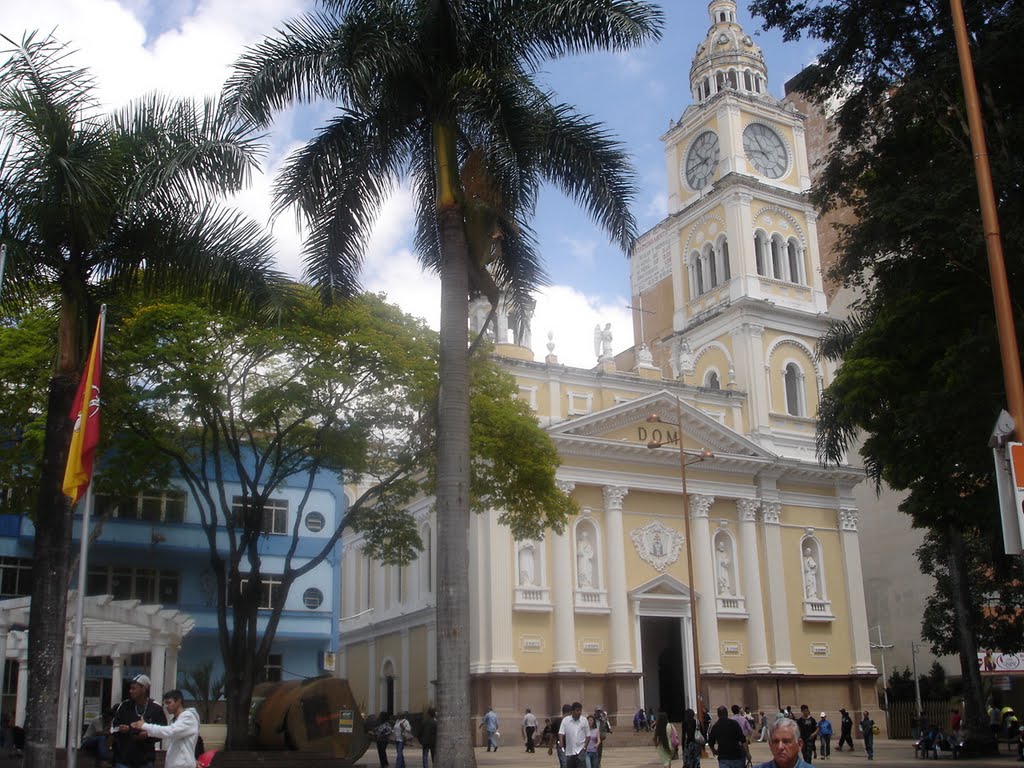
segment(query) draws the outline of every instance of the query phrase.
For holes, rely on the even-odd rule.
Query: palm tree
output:
[[[217,195],[242,187],[256,163],[259,147],[246,128],[212,100],[200,105],[151,96],[113,114],[102,114],[94,95],[95,83],[87,70],[70,66],[68,50],[53,38],[29,33],[19,42],[2,38],[10,47],[0,68],[0,242],[8,247],[3,303],[11,312],[30,302],[51,301],[59,317],[56,362],[48,393],[46,432],[34,516],[33,598],[30,618],[29,685],[26,719],[26,766],[52,766],[58,713],[53,692],[60,688],[73,514],[61,487],[72,425],[69,414],[80,368],[99,304],[109,298],[154,288],[183,291],[246,307],[275,307],[282,279],[271,266],[270,239],[255,225],[216,204]]]
[[[458,768],[475,764],[467,725],[470,719],[468,562],[469,494],[469,407],[467,367],[467,320],[469,296],[482,292],[495,302],[497,288],[508,291],[519,310],[544,277],[528,225],[542,182],[554,183],[585,208],[616,244],[628,251],[636,233],[629,207],[633,193],[632,176],[623,148],[597,123],[556,100],[533,81],[538,66],[546,59],[593,50],[626,50],[659,36],[663,14],[649,2],[618,0],[321,0],[322,10],[294,20],[242,56],[227,87],[227,98],[258,125],[268,126],[275,111],[295,102],[326,100],[340,105],[337,114],[307,145],[290,158],[275,186],[276,212],[294,208],[310,234],[304,253],[306,273],[328,300],[355,290],[359,265],[378,210],[398,182],[409,179],[417,200],[416,248],[422,264],[440,274],[442,288],[436,508],[439,534],[437,617],[439,738],[439,763]]]

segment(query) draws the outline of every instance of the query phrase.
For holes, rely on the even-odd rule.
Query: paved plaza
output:
[[[900,766],[921,765],[923,761],[914,758],[911,741],[880,741],[876,745],[874,762],[869,762],[858,744],[858,752],[835,753],[830,760],[819,760],[814,764],[840,768],[847,766]],[[558,762],[554,756],[549,757],[546,750],[538,749],[535,754],[527,754],[521,746],[502,746],[497,752],[487,753],[485,747],[476,748],[477,766],[512,766],[557,768]],[[600,768],[645,768],[659,766],[654,748],[619,747],[606,749]],[[1004,750],[998,758],[970,760],[963,763],[974,768],[990,768],[996,766],[1007,768],[1018,765],[1015,754],[1008,753]],[[408,768],[421,767],[421,751],[416,745],[406,750],[406,761]],[[755,765],[770,759],[769,749],[763,744],[753,744],[752,749]],[[357,765],[364,766],[379,766],[375,748],[371,749]],[[702,768],[717,768],[717,759],[707,757],[702,760]],[[944,757],[928,763],[954,762],[949,758]],[[390,764],[394,766],[394,749],[388,751]],[[681,761],[673,761],[673,768],[681,768]]]

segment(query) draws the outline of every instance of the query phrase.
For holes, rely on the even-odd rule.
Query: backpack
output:
[[[201,734],[197,734],[197,737],[194,751],[194,755],[197,759],[206,752],[205,746]]]
[[[375,735],[376,741],[379,743],[383,742],[387,743],[391,738],[393,730],[391,726],[385,721],[376,728]]]

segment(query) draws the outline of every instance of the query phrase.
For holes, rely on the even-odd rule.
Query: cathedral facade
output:
[[[526,347],[507,340],[507,320],[499,310],[496,353],[560,451],[559,480],[581,508],[562,534],[516,542],[493,513],[474,516],[470,531],[473,709],[513,717],[529,707],[542,718],[569,701],[604,707],[617,723],[628,723],[639,706],[667,711],[675,721],[697,701],[697,668],[704,708],[736,703],[766,710],[806,703],[814,710],[877,709],[876,671],[871,661],[853,487],[864,478],[861,470],[820,466],[814,455],[814,419],[818,400],[833,372],[813,354],[827,321],[814,212],[805,194],[810,183],[802,115],[767,92],[767,70],[761,51],[737,23],[735,0],[714,0],[708,5],[711,27],[689,71],[693,102],[664,135],[670,214],[637,241],[631,257],[634,345],[612,357],[601,329],[595,329],[595,368],[585,370],[560,365],[554,354],[539,362]],[[417,563],[403,569],[373,563],[361,554],[359,537],[344,538],[339,668],[367,712],[417,710],[432,704],[437,650],[434,623],[434,531],[430,498],[413,505],[426,549]]]

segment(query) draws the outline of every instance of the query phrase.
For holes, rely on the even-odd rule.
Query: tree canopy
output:
[[[836,132],[811,195],[823,210],[847,206],[856,218],[842,229],[831,276],[860,291],[849,320],[837,323],[820,345],[820,354],[842,364],[819,409],[818,446],[823,460],[838,461],[862,429],[865,437],[861,452],[872,479],[908,493],[900,508],[929,533],[919,553],[924,571],[937,576],[937,590],[925,615],[926,633],[937,652],[960,651],[970,719],[978,726],[983,712],[975,652],[979,640],[1000,638],[1012,645],[1020,645],[1000,624],[1020,622],[1024,615],[1012,589],[998,594],[1014,603],[989,611],[979,594],[993,574],[1008,575],[1021,565],[1002,556],[992,457],[987,440],[1005,399],[973,160],[949,4],[927,0],[862,0],[858,2],[754,0],[750,8],[792,40],[808,34],[825,44],[817,65],[801,74],[797,85],[826,111]],[[1024,197],[1020,183],[1024,159],[1018,148],[1024,136],[1024,96],[1018,82],[1020,33],[1024,30],[1024,7],[1004,0],[982,0],[968,4],[967,16],[1013,297],[1024,289]],[[1024,317],[1019,301],[1013,305],[1019,326]]]

